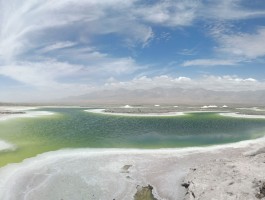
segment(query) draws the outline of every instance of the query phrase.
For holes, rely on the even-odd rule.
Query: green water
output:
[[[250,119],[223,117],[215,113],[193,113],[182,116],[168,117],[135,117],[106,115],[90,113],[84,111],[80,108],[52,108],[44,110],[55,112],[56,115],[31,118],[18,118],[0,122],[0,138],[16,145],[19,148],[13,152],[4,152],[0,153],[0,167],[8,163],[19,162],[25,159],[47,151],[56,150],[63,148],[80,148],[84,147],[95,148],[167,148],[180,147],[201,146],[228,143],[244,140],[257,138],[263,136],[265,132],[265,120],[261,119]]]

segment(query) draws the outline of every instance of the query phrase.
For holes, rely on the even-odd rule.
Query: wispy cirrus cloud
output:
[[[234,60],[220,59],[197,59],[193,60],[190,60],[186,61],[181,64],[183,67],[196,66],[202,66],[206,67],[213,66],[228,66],[235,65],[238,63]]]
[[[196,55],[198,53],[196,48],[191,48],[193,49],[182,49],[182,50],[177,52],[178,55],[189,56]]]
[[[106,57],[99,61],[91,64],[90,68],[83,65],[64,62],[59,62],[55,60],[46,60],[42,62],[18,62],[6,65],[0,66],[0,74],[11,78],[24,84],[35,86],[46,86],[52,88],[57,85],[69,82],[72,78],[72,82],[82,82],[79,80],[87,80],[87,83],[93,84],[93,80],[111,76],[112,75],[116,75],[128,73],[135,71],[139,67],[132,58],[128,58],[120,59],[115,59]]]
[[[67,1],[59,0],[55,2],[50,0],[44,2],[40,1],[27,1],[9,3],[2,0],[0,11],[1,25],[0,47],[2,57],[9,58],[40,46],[48,46],[57,45],[69,42],[76,43],[93,43],[93,37],[100,35],[113,34],[117,34],[121,36],[125,42],[145,44],[154,36],[152,25],[175,27],[188,26],[199,20],[208,20],[212,19],[223,20],[232,20],[263,16],[265,15],[265,11],[247,9],[240,5],[241,1],[224,0],[219,2],[190,0],[186,1],[181,0],[177,1],[171,0],[163,1],[159,1],[155,3],[142,3],[136,0],[120,1],[122,0],[100,1],[83,0],[79,1]]]
[[[197,12],[201,7],[201,2],[199,1],[195,1],[191,0],[187,1],[174,1],[170,0],[168,1],[159,1],[153,5],[145,6],[147,5],[140,5],[134,12],[136,16],[140,17],[145,21],[154,24],[159,24],[165,26],[173,27],[180,26],[187,26],[191,25],[196,18],[197,16]]]
[[[69,41],[65,41],[63,42],[57,42],[53,44],[47,46],[39,50],[41,51],[38,52],[42,53],[46,53],[52,51],[63,49],[67,48],[72,47],[78,43],[71,42]]]
[[[234,33],[234,32],[230,33],[222,27],[221,27],[213,29],[213,33],[216,40],[218,44],[214,50],[220,58],[198,59],[184,61],[181,65],[185,67],[192,66],[229,66],[238,65],[247,62],[254,59],[261,58],[265,58],[265,49],[263,44],[265,43],[265,27],[260,27],[252,33],[246,33],[238,32]]]
[[[259,17],[264,17],[265,15],[265,11],[262,9],[257,8],[255,9],[248,8],[243,5],[244,1],[242,0],[229,0],[217,1],[207,0],[205,1],[207,9],[202,9],[201,11],[203,16],[207,18],[208,17],[212,19],[224,21],[228,20],[229,21],[234,20],[238,20],[249,19]]]
[[[208,3],[204,7],[200,12],[201,16],[205,19],[209,18],[212,20],[207,20],[205,31],[207,35],[215,41],[216,45],[212,47],[212,54],[207,57],[185,61],[180,65],[185,66],[207,66],[211,67],[220,66],[230,66],[243,64],[247,62],[251,59],[253,59],[265,56],[264,52],[264,48],[262,45],[265,39],[264,34],[264,27],[259,27],[253,30],[247,30],[247,32],[241,31],[239,27],[232,22],[237,22],[242,21],[247,19],[260,18],[265,18],[265,10],[259,7],[253,8],[249,8],[244,6],[245,1],[241,0],[226,0],[224,1],[215,2],[213,1],[204,1]]]
[[[186,1],[175,1],[171,0],[165,1],[159,1],[153,4],[146,4],[133,0],[123,1],[119,0],[103,1],[82,0],[77,2],[75,1],[67,1],[59,0],[55,2],[50,0],[44,2],[28,1],[9,3],[1,0],[1,21],[5,23],[1,23],[1,46],[7,48],[2,54],[6,56],[13,54],[17,54],[27,50],[27,45],[31,43],[30,49],[42,43],[54,45],[50,37],[52,33],[57,43],[64,43],[70,40],[71,33],[75,32],[76,40],[90,42],[92,37],[96,35],[113,34],[118,34],[124,37],[124,41],[138,42],[146,44],[153,35],[151,24],[157,24],[161,26],[170,26],[174,27],[191,25],[197,16],[196,12],[200,7],[200,3],[194,0]],[[59,34],[62,30],[64,34],[58,38],[56,32]],[[47,30],[49,38],[44,37]],[[39,37],[43,38],[40,42]],[[82,31],[79,30],[82,26]],[[37,44],[33,44],[35,41]]]
[[[174,27],[191,25],[196,17],[196,12],[199,8],[201,3],[195,0],[187,1],[160,1],[154,4],[143,4],[138,1],[133,0],[125,1],[118,0],[104,1],[93,1],[89,0],[73,1],[64,1],[60,0],[55,2],[49,0],[44,2],[32,1],[14,2],[12,5],[2,0],[1,5],[1,22],[1,47],[6,50],[0,53],[5,57],[9,57],[26,51],[31,48],[46,44],[52,46],[55,41],[51,39],[56,40],[57,45],[64,43],[69,42],[74,29],[77,42],[91,42],[91,38],[96,35],[117,34],[124,36],[124,41],[139,42],[145,44],[153,37],[152,24],[157,24],[163,26],[170,26]],[[47,30],[49,38],[44,37]],[[60,35],[63,30],[64,36]],[[50,39],[51,34],[54,36]],[[42,40],[38,40],[41,36]],[[82,31],[79,30],[82,26]],[[60,37],[57,37],[57,32]]]
[[[66,63],[58,62],[54,61],[50,60],[52,61],[47,61],[39,63],[26,62],[22,62],[11,64],[4,66],[0,66],[0,74],[5,76],[10,77],[24,84],[39,86],[52,87],[56,85],[57,81],[60,77],[73,76],[81,71],[85,71],[85,68],[82,66],[74,65]]]
[[[176,34],[177,30],[183,30],[188,27],[196,28],[202,24],[208,24],[228,23],[238,20],[258,18],[265,16],[265,11],[256,7],[248,8],[243,4],[243,0],[226,0],[222,1],[200,0],[163,0],[159,1],[121,0],[82,0],[76,1],[72,0],[42,1],[33,0],[11,1],[0,0],[0,75],[40,90],[44,89],[58,95],[61,87],[62,93],[67,88],[79,88],[80,93],[97,84],[100,88],[109,76],[118,79],[128,80],[132,77],[138,77],[144,71],[159,71],[162,67],[152,67],[152,51],[146,54],[149,59],[140,59],[137,53],[141,54],[144,48],[152,47],[152,42],[157,41],[162,42],[181,37],[181,34]],[[186,48],[177,55],[192,56],[193,60],[186,60],[181,66],[223,66],[236,65],[246,59],[262,58],[265,54],[262,45],[264,41],[264,28],[260,27],[256,33],[241,33],[222,31],[220,26],[214,34],[209,35],[216,41],[216,46],[213,46],[213,51],[222,55],[201,58],[197,55],[199,51]],[[184,85],[191,80],[183,78],[174,81]],[[164,82],[167,77],[157,77],[152,79]],[[163,51],[177,51],[170,46],[169,50],[164,48]],[[136,55],[132,54],[129,49],[136,49]],[[229,54],[233,55],[230,57],[224,57]],[[147,77],[146,84],[150,84]],[[235,59],[231,58],[236,55]]]
[[[256,32],[252,33],[246,33],[226,34],[222,35],[219,39],[220,46],[218,50],[221,52],[227,53],[228,54],[232,54],[236,56],[243,57],[249,59],[254,59],[260,57],[264,57],[265,55],[265,49],[263,44],[265,44],[265,27],[260,27]]]

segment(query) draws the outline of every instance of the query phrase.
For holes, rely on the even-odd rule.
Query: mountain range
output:
[[[265,105],[265,90],[251,91],[215,91],[203,89],[194,89],[172,88],[155,88],[151,89],[136,89],[132,90],[128,89],[104,90],[95,91],[84,95],[78,96],[73,96],[62,99],[61,101],[65,103],[71,103],[84,104],[88,103],[99,104],[191,104],[195,105],[208,104],[231,104],[254,105]]]

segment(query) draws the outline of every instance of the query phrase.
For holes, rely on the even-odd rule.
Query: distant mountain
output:
[[[77,103],[81,104],[86,103],[109,104],[174,104],[234,104],[257,105],[265,105],[265,90],[255,91],[241,91],[237,92],[231,91],[214,91],[203,89],[193,89],[171,88],[166,89],[162,88],[147,89],[149,90],[139,89],[131,90],[127,89],[107,90],[101,90],[96,92],[92,92],[88,94],[79,96],[65,98],[62,102],[69,103]]]

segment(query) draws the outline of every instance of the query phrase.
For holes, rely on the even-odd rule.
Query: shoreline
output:
[[[166,116],[164,117],[175,116],[183,116],[187,114],[198,113],[215,113],[221,116],[228,117],[242,118],[255,119],[265,119],[265,115],[261,115],[245,114],[240,114],[235,112],[223,111],[203,111],[205,110],[199,111],[188,111],[174,112],[156,113],[141,113],[143,114],[137,113],[125,113],[109,112],[105,112],[106,109],[88,109],[83,111],[97,114],[109,115],[120,116],[135,116],[142,117],[140,116],[147,117],[161,117]]]
[[[193,147],[174,149],[159,149],[155,150],[137,149],[91,149],[87,148],[79,149],[64,149],[44,153],[32,158],[28,158],[20,163],[14,164],[8,164],[7,166],[0,168],[0,198],[4,200],[9,200],[6,195],[11,195],[14,199],[18,198],[22,198],[21,191],[25,191],[26,199],[33,199],[46,200],[59,197],[67,200],[71,196],[64,196],[72,193],[77,195],[70,199],[77,200],[81,198],[94,199],[132,199],[137,191],[137,187],[147,187],[149,184],[153,189],[153,194],[155,198],[172,200],[193,199],[190,190],[199,198],[201,188],[199,183],[202,175],[194,174],[206,170],[211,163],[220,163],[214,167],[222,171],[223,162],[237,163],[239,158],[242,160],[241,165],[249,166],[248,162],[251,157],[262,154],[259,151],[265,147],[264,143],[265,137],[258,139],[223,145],[219,145],[207,147]],[[189,188],[186,196],[186,189],[182,186],[183,180],[187,182],[195,183]],[[210,180],[215,176],[208,173],[210,182],[209,185],[213,184],[214,180]],[[261,175],[265,168],[260,168]],[[220,197],[220,193],[216,193],[216,197]],[[105,188],[104,193],[102,192],[101,188]],[[71,185],[72,180],[75,186]],[[112,184],[115,179],[116,184]],[[206,200],[211,198],[202,198]],[[49,192],[52,188],[53,192]]]
[[[241,118],[256,119],[265,119],[265,116],[263,115],[256,115],[242,114],[230,112],[231,113],[219,113],[219,115],[226,117],[230,117]]]
[[[0,106],[0,112],[3,112],[3,114],[0,113],[0,121],[3,121],[16,118],[27,117],[36,117],[43,116],[52,115],[56,114],[54,112],[44,111],[33,111],[39,107],[19,107],[10,106],[12,107],[6,106]],[[9,113],[4,113],[7,112]],[[20,112],[22,113],[17,113]]]
[[[265,178],[264,172],[265,168],[265,136],[260,138],[233,143],[201,147],[149,149],[101,148],[64,149],[42,153],[34,157],[24,159],[21,163],[12,163],[0,168],[0,200],[21,199],[32,200],[36,199],[40,200],[61,199],[69,200],[90,199],[133,199],[140,188],[144,189],[149,188],[153,197],[159,200],[165,199],[170,200],[195,200],[199,199],[210,200],[214,198],[222,200],[231,199],[251,200],[259,193],[260,184]],[[54,114],[46,111],[24,111],[27,113],[17,117],[33,117]],[[249,117],[245,115],[234,113],[222,113],[218,115],[226,114],[234,116]],[[91,109],[97,111],[97,113],[103,112],[104,109]],[[161,116],[161,113],[158,114],[152,113],[151,116]],[[194,111],[189,112],[181,112],[181,116],[186,113],[194,113]],[[0,141],[0,153],[1,151],[1,139]],[[114,114],[112,113],[100,113],[103,114]],[[130,116],[136,115],[126,114]]]
[[[187,114],[198,113],[223,113],[227,111],[207,111],[203,110],[199,111],[186,111],[170,112],[152,113],[127,113],[109,112],[105,112],[106,109],[86,109],[88,110],[83,110],[86,112],[98,114],[110,115],[119,116],[133,116],[154,117],[161,117],[166,116],[164,117],[177,116],[183,116]]]
[[[3,112],[1,113],[0,114],[0,122],[3,121],[19,118],[29,118],[43,116],[52,115],[56,114],[51,112],[45,111],[31,111],[37,108],[33,107],[2,107],[4,106],[0,107],[0,112]],[[18,148],[13,144],[8,142],[9,141],[2,140],[0,137],[0,152],[14,151]]]
[[[167,116],[180,116],[185,115],[184,112],[176,112],[160,113],[144,113],[140,114],[136,113],[119,113],[109,112],[105,112],[106,109],[88,109],[83,111],[97,114],[111,115],[118,116],[140,116],[149,117],[162,116],[160,117]]]

